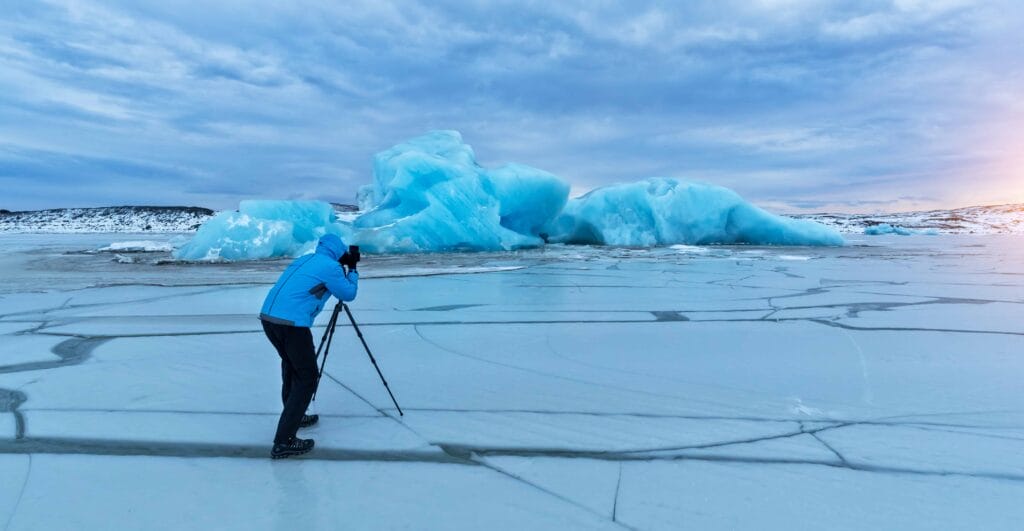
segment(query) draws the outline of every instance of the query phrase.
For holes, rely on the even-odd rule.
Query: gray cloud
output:
[[[224,209],[250,197],[299,197],[350,200],[357,186],[369,180],[371,154],[432,128],[459,129],[484,162],[516,161],[541,167],[567,178],[578,192],[612,182],[662,175],[709,180],[781,209],[800,209],[812,204],[847,204],[857,208],[888,208],[888,198],[926,195],[933,205],[956,206],[965,201],[1001,202],[997,185],[1021,176],[1008,161],[1022,137],[1013,135],[1024,114],[1019,98],[1023,58],[1014,50],[1023,13],[1012,2],[762,0],[754,2],[342,2],[70,2],[18,3],[0,24],[0,151],[0,177],[11,191],[0,208],[23,208],[120,203],[193,203]]]

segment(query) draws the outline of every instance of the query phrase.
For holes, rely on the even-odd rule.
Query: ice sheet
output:
[[[5,478],[0,483],[0,521],[8,525],[13,517],[17,506],[20,502],[31,464],[32,456],[28,455],[8,455],[0,454],[0,477]]]
[[[40,323],[29,321],[22,321],[18,322],[12,322],[8,323],[0,322],[0,336],[9,336],[22,331],[30,330]]]
[[[617,516],[625,524],[641,529],[676,529],[684,525],[700,529],[902,529],[911,530],[988,528],[1009,530],[1018,527],[1024,512],[1017,501],[1024,493],[1021,483],[962,477],[937,478],[932,476],[859,472],[837,467],[783,464],[752,464],[688,461],[665,463],[627,463],[623,467]]]
[[[60,361],[61,358],[51,351],[54,346],[61,342],[60,338],[31,335],[0,335],[0,372],[14,371],[30,367],[34,364],[43,366]]]
[[[513,457],[493,457],[485,459],[489,464],[503,471],[542,487],[572,503],[578,504],[606,517],[612,519],[615,507],[621,464],[616,462],[583,459],[533,458]]]
[[[279,411],[279,359],[261,332],[255,311],[285,261],[194,265],[119,264],[82,251],[102,246],[100,236],[74,240],[0,237],[0,264],[16,264],[1,280],[0,340],[0,459],[0,510],[14,513],[10,528],[158,527],[167,521],[204,527],[273,528],[286,518],[315,527],[357,526],[352,514],[382,513],[374,528],[589,528],[620,525],[638,529],[713,528],[1013,528],[1023,519],[1024,450],[1024,328],[1024,240],[1018,237],[876,237],[869,246],[803,249],[738,246],[652,250],[561,247],[506,253],[367,257],[360,296],[351,309],[406,415],[400,418],[346,319],[339,326],[317,403],[321,424],[307,431],[319,445],[305,462],[272,463],[265,458]],[[307,503],[329,491],[331,503]],[[312,332],[319,340],[326,312]],[[304,511],[288,509],[299,498]]]
[[[93,411],[74,409],[55,411],[26,411],[26,439],[42,441],[39,451],[46,451],[50,442],[62,450],[65,442],[74,450],[76,441],[86,441],[90,444],[132,451],[142,448],[158,455],[200,456],[225,452],[236,455],[264,457],[266,453],[266,440],[273,439],[278,414],[211,413],[188,411]],[[353,459],[366,458],[383,454],[408,459],[442,458],[444,454],[438,447],[430,445],[391,419],[378,415],[343,415],[323,414],[323,423],[302,433],[321,440],[318,450],[325,455],[348,456]]]
[[[0,414],[0,439],[12,440],[16,438],[17,434],[17,424],[14,414]]]
[[[74,338],[82,355],[75,364],[52,370],[19,387],[28,397],[22,410],[57,410],[146,411],[273,414],[280,411],[280,359],[261,334],[121,338],[90,343]],[[371,414],[376,412],[358,398],[333,386],[325,385],[317,405],[320,412],[335,414]],[[343,352],[341,340],[334,349]]]
[[[274,462],[264,459],[196,459],[98,456],[87,458],[59,455],[34,455],[31,477],[9,529],[100,529],[112,526],[125,529],[162,529],[167,528],[251,530],[296,528],[311,529],[351,528],[402,529],[418,528],[428,522],[447,529],[615,529],[615,525],[579,507],[571,507],[526,484],[484,468],[421,463],[355,462]],[[103,478],[102,488],[97,487],[97,478]]]
[[[1024,455],[1020,451],[1024,446],[1024,438],[1014,430],[999,431],[990,428],[984,433],[957,432],[954,426],[921,424],[910,426],[883,427],[866,425],[851,426],[825,431],[818,434],[847,460],[867,468],[911,468],[938,473],[955,471],[968,475],[987,477],[1024,477]],[[974,417],[984,421],[984,413],[977,413]]]

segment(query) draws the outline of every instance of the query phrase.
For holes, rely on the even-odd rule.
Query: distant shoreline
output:
[[[193,233],[207,220],[217,214],[213,209],[193,206],[125,206],[82,208],[61,208],[27,211],[11,211],[0,208],[0,233]],[[846,234],[862,234],[866,228],[882,224],[888,224],[914,230],[934,229],[943,234],[1024,234],[1024,204],[999,205],[966,207],[948,210],[936,210],[881,214],[854,214],[836,213],[790,214],[789,217],[816,221]],[[358,211],[354,205],[332,203],[336,212],[350,217]]]

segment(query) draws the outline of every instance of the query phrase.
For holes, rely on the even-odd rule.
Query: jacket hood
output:
[[[318,254],[326,256],[335,261],[339,260],[343,254],[347,251],[347,247],[341,238],[332,234],[327,234],[320,238],[318,245],[315,252]]]

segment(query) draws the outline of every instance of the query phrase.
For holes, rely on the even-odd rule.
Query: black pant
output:
[[[274,443],[285,443],[295,436],[302,418],[306,411],[317,384],[318,371],[312,334],[310,328],[290,326],[261,321],[266,335],[281,357],[282,379],[282,400],[284,408],[279,421]]]

